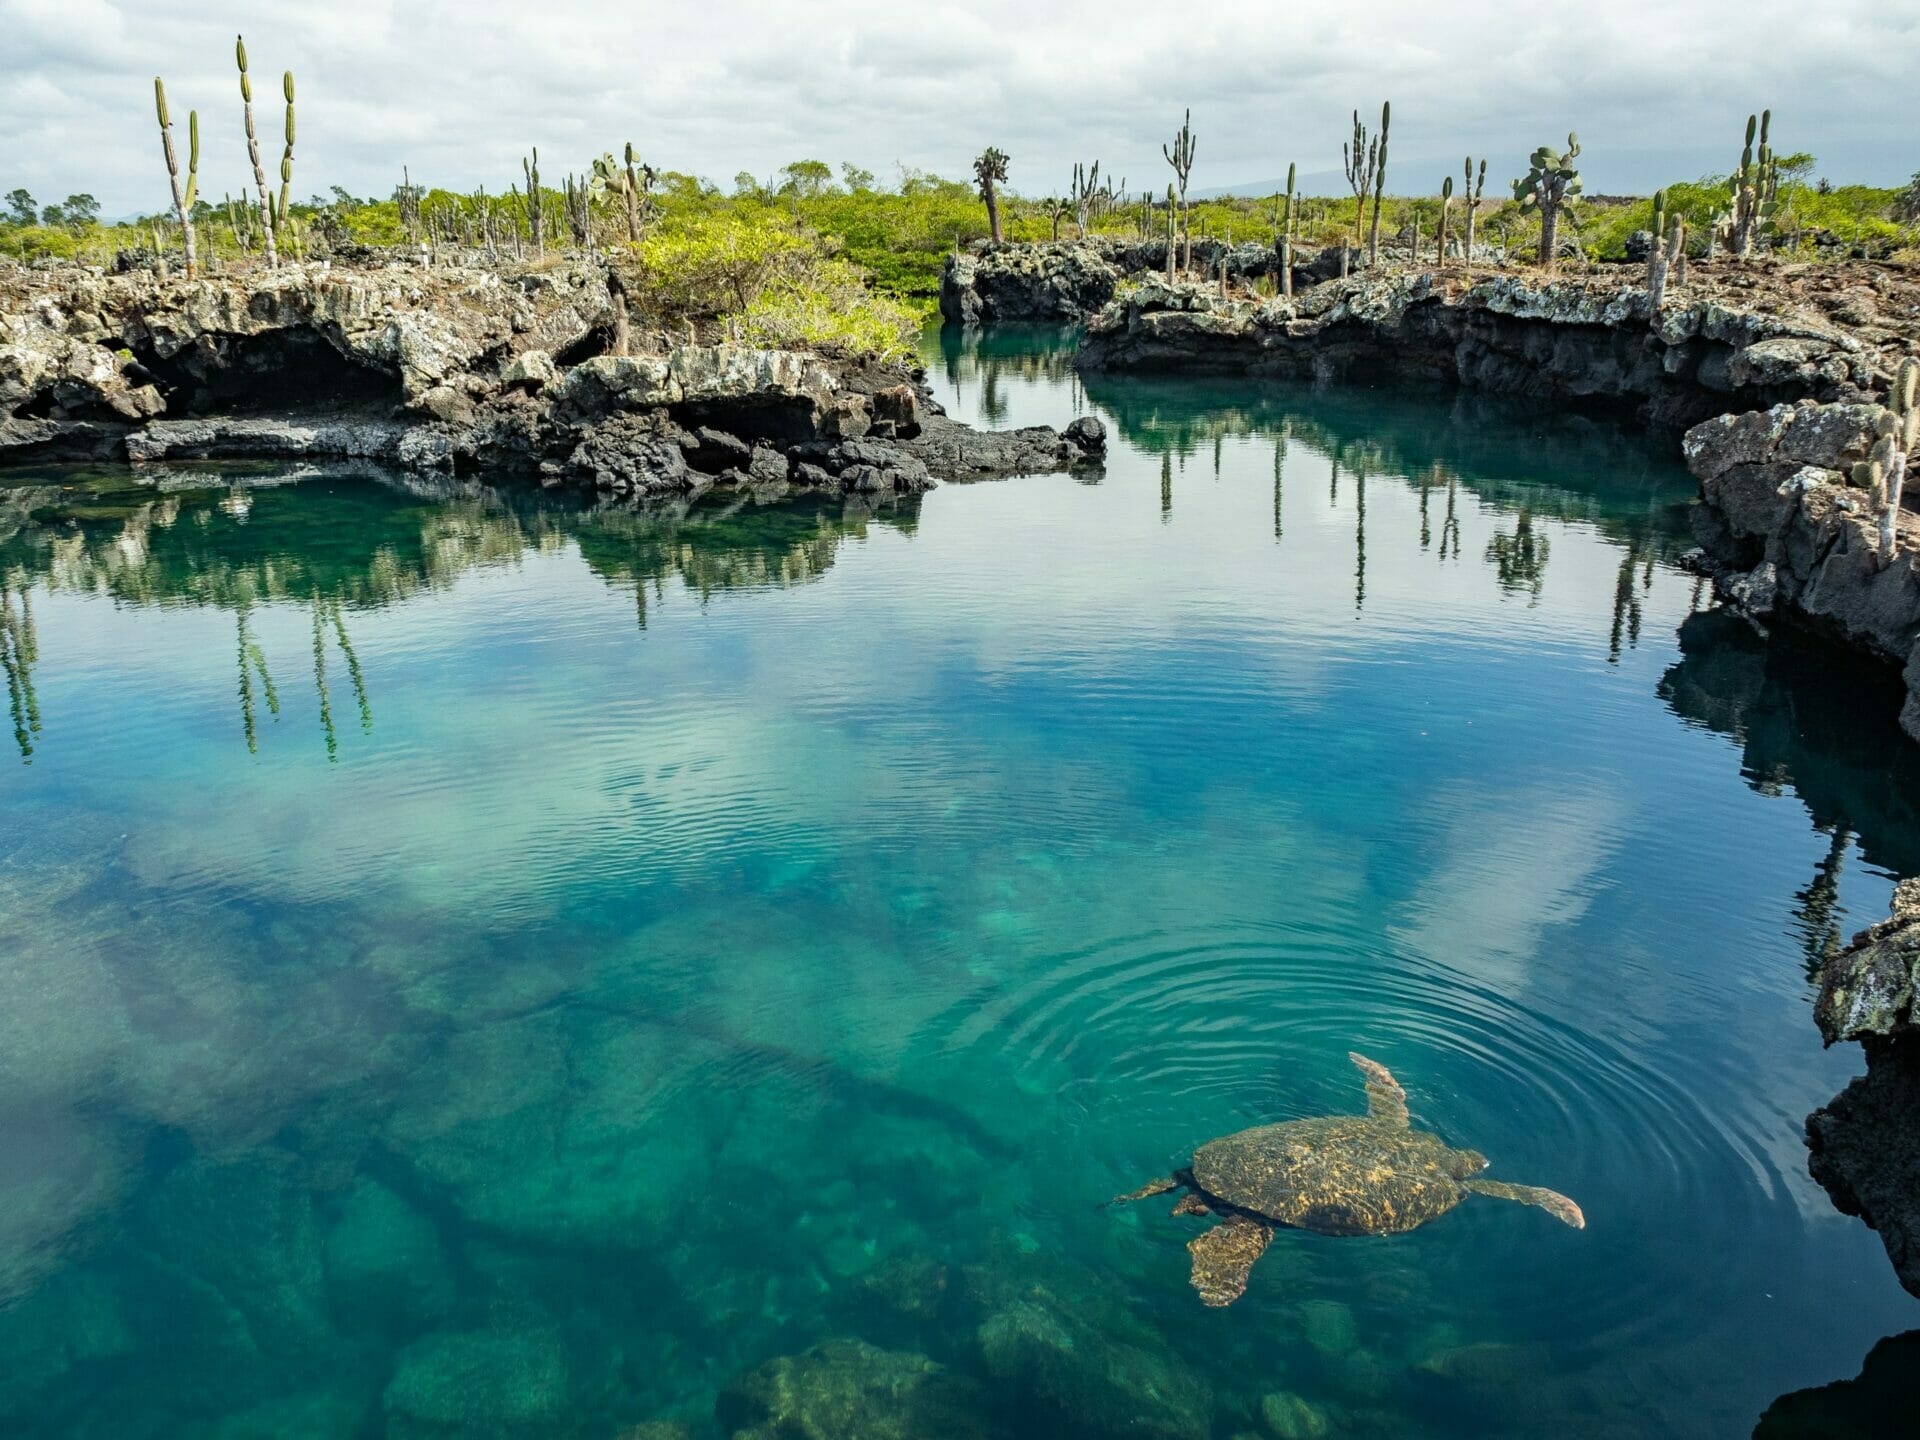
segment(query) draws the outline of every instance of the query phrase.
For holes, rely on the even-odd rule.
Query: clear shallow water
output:
[[[1805,1177],[1800,1122],[1857,1068],[1852,1052],[1821,1053],[1807,1007],[1808,954],[1884,911],[1893,875],[1920,869],[1914,762],[1890,726],[1897,698],[1711,616],[1677,556],[1687,479],[1664,454],[1589,423],[1466,400],[1072,376],[1060,336],[1008,333],[983,344],[930,336],[928,364],[954,413],[1003,425],[1103,414],[1115,436],[1105,474],[951,487],[871,513],[826,505],[648,514],[355,472],[177,475],[164,493],[117,475],[58,473],[0,492],[9,692],[19,762],[0,773],[0,1422],[26,1436],[583,1435],[674,1419],[707,1436],[760,1418],[740,1375],[841,1336],[949,1366],[915,1388],[897,1360],[836,1347],[782,1382],[846,1434],[884,1434],[885,1391],[914,1397],[916,1434],[1102,1434],[1743,1434],[1777,1393],[1854,1374],[1874,1341],[1913,1322],[1876,1242]],[[1584,1205],[1587,1230],[1483,1199],[1399,1238],[1278,1237],[1233,1308],[1205,1311],[1185,1284],[1192,1220],[1096,1206],[1246,1123],[1359,1109],[1353,1048],[1394,1068],[1420,1124]]]

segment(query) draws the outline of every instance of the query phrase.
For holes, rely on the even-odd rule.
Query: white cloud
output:
[[[44,200],[90,189],[112,213],[160,207],[166,194],[147,86],[161,72],[177,109],[199,108],[206,137],[203,190],[236,188],[245,165],[230,44],[241,27],[260,75],[296,70],[302,107],[296,190],[389,193],[404,166],[439,185],[504,189],[528,145],[539,144],[552,175],[632,138],[653,161],[725,181],[742,168],[763,175],[800,156],[853,161],[885,175],[896,161],[957,176],[986,142],[1012,153],[1014,185],[1032,194],[1060,187],[1075,159],[1102,158],[1107,172],[1158,187],[1167,174],[1158,149],[1189,103],[1200,142],[1196,187],[1266,180],[1296,160],[1306,175],[1335,173],[1353,107],[1370,117],[1388,96],[1396,111],[1390,184],[1424,190],[1468,151],[1489,153],[1502,180],[1536,143],[1580,131],[1591,191],[1636,189],[1730,165],[1747,112],[1771,104],[1783,147],[1813,150],[1833,177],[1894,182],[1920,165],[1895,118],[1904,78],[1920,66],[1920,15],[1876,0],[1836,0],[1811,12],[1797,0],[1625,1],[1580,11],[1480,0],[1449,6],[1393,2],[1277,12],[1240,0],[1175,14],[1144,0],[1044,5],[988,0],[915,8],[864,0],[832,4],[718,0],[672,8],[556,0],[533,6],[502,0],[334,0],[330,5],[165,6],[146,0],[0,0],[0,132],[10,137],[0,190],[22,183]]]

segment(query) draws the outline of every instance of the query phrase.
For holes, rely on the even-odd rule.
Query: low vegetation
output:
[[[199,114],[188,112],[184,166],[160,81],[155,96],[172,206],[125,222],[102,223],[96,199],[82,192],[45,206],[21,188],[0,199],[0,256],[25,262],[220,270],[258,258],[344,255],[391,248],[437,263],[453,258],[527,261],[578,249],[617,255],[641,323],[706,325],[757,342],[900,354],[932,306],[946,255],[992,236],[1015,242],[1104,235],[1176,243],[1176,258],[1189,264],[1194,239],[1365,249],[1477,255],[1593,264],[1641,259],[1635,239],[1656,222],[1651,198],[1579,196],[1578,146],[1540,148],[1510,198],[1484,198],[1485,159],[1476,184],[1471,160],[1456,222],[1452,176],[1435,178],[1432,194],[1386,193],[1390,104],[1371,133],[1357,111],[1345,163],[1352,197],[1282,195],[1195,200],[1188,189],[1201,148],[1189,115],[1163,149],[1162,193],[1101,174],[1099,161],[1076,166],[1060,192],[1036,196],[1009,191],[1010,157],[990,146],[973,163],[970,183],[905,169],[889,184],[854,166],[799,159],[764,179],[742,172],[730,186],[644,164],[631,144],[551,183],[534,150],[503,193],[457,192],[417,183],[405,169],[390,196],[361,198],[340,189],[294,201],[294,79],[283,74],[284,140],[276,188],[262,159],[244,43],[235,45],[248,165],[237,193],[203,191]],[[1667,186],[1661,226],[1676,222],[1694,253],[1764,251],[1798,257],[1920,259],[1920,176],[1903,189],[1831,184],[1816,177],[1813,155],[1774,153],[1768,114],[1749,119],[1737,167]]]

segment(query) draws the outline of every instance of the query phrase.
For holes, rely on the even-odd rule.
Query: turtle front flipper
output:
[[[1192,1257],[1191,1282],[1205,1306],[1224,1307],[1244,1294],[1250,1269],[1267,1247],[1274,1233],[1270,1226],[1242,1216],[1233,1217],[1191,1240],[1187,1245]]]
[[[1135,1191],[1116,1196],[1103,1204],[1110,1206],[1129,1203],[1168,1192],[1178,1187],[1180,1181],[1172,1176],[1164,1176],[1147,1183]]]
[[[1402,1129],[1410,1127],[1405,1090],[1384,1066],[1355,1052],[1349,1052],[1349,1059],[1361,1072],[1365,1079],[1369,1115],[1374,1119]]]
[[[1544,1188],[1477,1179],[1468,1179],[1461,1182],[1463,1188],[1473,1193],[1512,1201],[1541,1208],[1571,1227],[1582,1230],[1585,1226],[1584,1215],[1580,1207],[1568,1197]]]

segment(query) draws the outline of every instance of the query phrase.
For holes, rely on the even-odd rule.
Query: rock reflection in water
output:
[[[1920,1372],[1920,1330],[1881,1340],[1868,1354],[1858,1377],[1784,1395],[1767,1408],[1753,1432],[1753,1440],[1889,1440],[1914,1433],[1916,1418],[1913,1380]]]
[[[675,577],[702,600],[722,591],[799,585],[826,573],[840,544],[876,523],[910,533],[917,520],[918,496],[808,497],[765,506],[739,495],[717,503],[677,497],[656,501],[591,501],[352,465],[265,470],[236,465],[196,471],[48,472],[43,482],[0,487],[0,666],[4,666],[14,738],[23,759],[31,759],[44,727],[33,671],[39,655],[31,592],[98,595],[132,606],[194,606],[233,611],[241,737],[258,754],[262,722],[280,718],[281,693],[253,622],[267,608],[296,607],[311,614],[310,665],[325,752],[337,758],[340,741],[328,675],[329,657],[346,672],[360,731],[371,734],[375,711],[348,617],[451,586],[464,574],[563,545],[575,546],[594,573],[634,595],[637,623],[646,625],[648,598]]]

